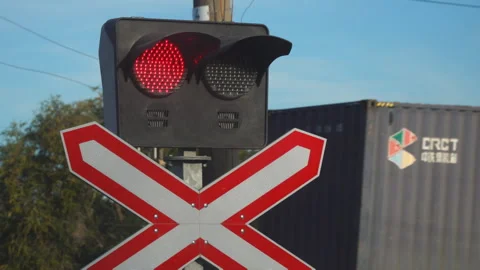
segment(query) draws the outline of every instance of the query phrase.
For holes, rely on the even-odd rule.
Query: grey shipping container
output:
[[[317,179],[259,218],[256,223],[260,231],[317,269],[344,270],[480,270],[480,108],[380,102],[370,100],[357,102],[269,111],[269,142],[273,141],[295,127],[328,138],[321,175]]]

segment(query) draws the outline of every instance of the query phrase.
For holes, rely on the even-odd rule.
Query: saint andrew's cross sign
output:
[[[195,190],[165,169],[95,122],[62,131],[62,137],[70,169],[78,177],[139,216],[149,224],[142,229],[84,268],[86,269],[181,269],[200,256],[220,269],[313,269],[313,268],[251,227],[249,223],[316,178],[320,172],[326,140],[302,131],[294,129],[239,166],[200,191]]]

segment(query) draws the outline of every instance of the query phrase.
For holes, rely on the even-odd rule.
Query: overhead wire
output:
[[[19,70],[31,72],[45,75],[61,79],[68,81],[87,87],[92,90],[98,89],[98,87],[90,85],[81,81],[71,78],[54,73],[42,70],[24,67],[12,64],[6,62],[0,61],[0,65]],[[96,60],[98,60],[98,58],[60,43],[49,38],[16,22],[3,16],[0,16],[0,19],[16,26],[19,28],[31,33],[42,39],[43,39],[58,46],[86,57]]]
[[[98,87],[87,84],[78,80],[77,80],[67,77],[57,74],[41,70],[33,69],[15,65],[0,61],[0,65],[3,65],[12,68],[25,71],[37,73],[54,77],[72,82],[76,83],[83,86],[87,87],[92,90],[96,90]]]
[[[243,20],[243,18],[246,13],[251,6],[252,6],[255,1],[256,0],[251,0],[251,1],[248,6],[247,6],[242,14],[240,21],[241,23]]]
[[[83,56],[87,57],[91,59],[98,60],[98,58],[89,54],[83,52],[66,45],[62,44],[47,37],[37,32],[18,23],[14,21],[3,16],[0,16],[0,19],[28,32],[40,38],[58,46],[76,53]]]
[[[459,3],[443,1],[429,0],[409,0],[412,1],[421,2],[433,4],[447,5],[451,6],[462,7],[471,8],[480,9],[480,5],[470,4]]]
[[[12,20],[7,18],[4,16],[0,16],[0,19],[11,24],[40,38],[58,46],[83,56],[91,59],[98,60],[98,58],[89,54],[83,52],[58,42],[47,37],[39,33]],[[15,65],[0,61],[0,64],[8,67],[20,70],[43,74],[76,83],[83,86],[87,87],[91,89],[96,89],[97,87],[92,86],[83,82],[70,78],[57,74],[41,70],[23,67]],[[434,4],[448,5],[453,6],[480,9],[480,5],[469,4],[449,2],[445,1],[427,0],[409,0],[412,1]],[[249,4],[245,9],[242,14],[240,22],[242,22],[245,15],[252,5],[254,4],[255,0],[251,0]],[[216,17],[218,11],[215,5],[215,1],[213,1],[214,7],[214,14]],[[225,20],[226,9],[228,7],[225,5],[223,12],[223,20]],[[232,1],[233,6],[233,0]]]

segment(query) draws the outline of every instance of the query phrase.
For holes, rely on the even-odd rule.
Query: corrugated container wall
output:
[[[349,103],[271,111],[269,117],[269,142],[273,141],[294,127],[328,138],[323,166],[319,178],[265,214],[256,223],[260,231],[317,269],[340,270],[480,270],[480,108],[376,102],[371,100]]]

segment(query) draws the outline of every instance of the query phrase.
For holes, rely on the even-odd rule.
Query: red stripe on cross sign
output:
[[[147,222],[147,226],[106,253],[85,267],[85,269],[181,269],[200,256],[222,269],[312,269],[312,267],[250,226],[249,223],[273,207],[316,178],[320,172],[327,139],[296,129],[292,130],[234,169],[200,191],[196,190],[97,123],[91,123],[65,130],[61,132],[69,166],[71,172],[143,219]]]

